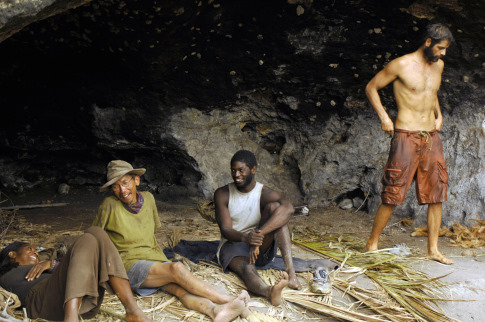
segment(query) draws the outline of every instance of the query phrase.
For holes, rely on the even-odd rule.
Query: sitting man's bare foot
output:
[[[247,306],[247,302],[249,297],[247,292],[243,290],[235,299],[230,302],[221,305],[217,305],[214,311],[214,315],[213,322],[228,322],[233,320],[243,313]]]
[[[240,316],[243,318],[247,318],[249,316],[250,312],[249,307],[249,303],[250,297],[247,291],[245,290],[243,290],[239,296],[244,298],[245,305],[245,309],[243,311]]]
[[[272,305],[277,306],[281,303],[281,294],[284,287],[288,286],[289,280],[288,274],[287,273],[283,271],[280,275],[271,289],[270,297],[270,301]]]
[[[288,287],[295,290],[299,290],[303,287],[302,286],[295,273],[294,271],[293,273],[289,273],[289,278]]]
[[[250,297],[247,291],[245,290],[244,290],[237,296],[243,299],[245,303],[245,308],[241,314],[239,315],[243,318],[247,318],[248,317],[250,313],[249,306],[248,307],[249,303]]]
[[[432,260],[437,261],[444,264],[449,265],[453,264],[454,262],[453,260],[449,259],[439,252],[433,253],[428,252],[426,257],[428,260]]]
[[[132,312],[126,312],[125,319],[128,322],[146,322],[153,321],[148,317],[147,317],[143,311],[139,308],[138,308]]]

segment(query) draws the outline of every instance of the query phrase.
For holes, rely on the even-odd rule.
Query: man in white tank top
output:
[[[277,192],[256,181],[255,176],[257,164],[254,154],[246,150],[240,150],[231,158],[231,172],[234,182],[219,188],[215,191],[214,198],[216,218],[221,231],[221,240],[218,251],[218,259],[224,271],[230,270],[236,273],[245,283],[249,291],[261,296],[268,298],[273,305],[279,305],[281,301],[281,291],[287,286],[293,289],[302,289],[294,270],[291,252],[291,241],[288,223],[294,212],[292,204]],[[265,265],[273,260],[278,247],[280,249],[286,268],[274,285],[270,286],[263,281],[257,272],[256,267]]]

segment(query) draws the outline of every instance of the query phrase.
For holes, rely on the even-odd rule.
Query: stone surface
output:
[[[350,199],[343,199],[340,203],[339,201],[338,207],[345,210],[351,209],[353,206],[352,200]]]
[[[98,187],[104,183],[106,164],[112,159],[124,159],[148,170],[143,180],[146,188],[169,198],[192,196],[210,198],[216,188],[230,181],[229,161],[234,152],[242,148],[254,151],[259,161],[257,179],[282,192],[296,204],[327,205],[354,198],[367,199],[363,208],[374,213],[380,203],[380,182],[391,138],[381,131],[378,119],[365,97],[364,88],[369,79],[391,60],[416,49],[422,29],[431,21],[438,20],[449,25],[457,41],[448,49],[439,100],[445,122],[441,131],[449,175],[449,201],[444,204],[443,223],[449,225],[457,221],[473,225],[468,219],[485,218],[485,137],[482,123],[485,117],[483,38],[485,4],[477,0],[466,2],[429,0],[411,1],[295,1],[283,2],[237,1],[154,1],[147,3],[136,1],[39,1],[4,2],[0,10],[0,103],[2,116],[7,118],[0,131],[0,188],[18,192],[44,186],[52,182]],[[413,185],[405,202],[395,212],[425,223],[426,207],[417,205]],[[397,114],[390,86],[382,91],[382,99],[392,118]]]
[[[78,7],[91,1],[92,0],[14,0],[16,1],[6,0],[0,2],[0,43],[30,24],[64,12],[70,9]]]
[[[61,183],[58,187],[58,193],[62,195],[65,195],[69,193],[70,187],[70,186],[64,183]]]
[[[362,207],[363,207],[364,201],[363,199],[359,197],[356,197],[352,199],[352,203],[354,208],[359,209]]]

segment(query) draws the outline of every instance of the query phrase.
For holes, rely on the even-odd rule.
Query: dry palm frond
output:
[[[189,271],[193,272],[197,270],[198,270],[198,265],[186,257],[183,256],[177,253],[174,253],[173,259],[176,260],[180,261],[187,267]]]
[[[426,227],[418,227],[420,228],[416,228],[414,232],[410,235],[413,237],[419,237],[424,236],[424,237],[428,236],[428,228]],[[445,227],[441,227],[440,231],[439,232],[439,236],[449,236],[452,234],[450,230],[449,229]]]
[[[198,204],[196,208],[202,217],[212,223],[217,223],[215,216],[215,205],[213,201],[207,200],[203,202],[199,204]]]
[[[447,321],[454,321],[437,310],[437,301],[446,300],[445,293],[440,290],[446,285],[438,280],[442,277],[432,278],[406,265],[401,256],[392,254],[384,250],[362,253],[358,250],[363,250],[365,240],[354,238],[345,238],[326,235],[321,235],[310,238],[306,237],[301,239],[294,238],[295,243],[302,246],[335,259],[345,264],[366,269],[365,274],[371,278],[379,285],[416,320]],[[373,305],[369,306],[370,302],[365,303],[370,308],[381,314]]]
[[[413,237],[422,237],[420,236],[427,237],[428,235],[428,231],[427,227],[417,227],[413,233],[411,233],[412,238]]]
[[[179,229],[177,229],[171,232],[171,233],[168,237],[168,242],[167,240],[168,247],[172,249],[173,248],[178,245],[181,239],[181,233]]]
[[[7,307],[6,312],[7,313],[12,316],[15,312],[14,313],[14,309],[20,307],[21,303],[17,295],[13,293],[7,291],[1,287],[0,288],[0,310],[4,311],[3,310]]]
[[[451,238],[452,246],[458,246],[464,248],[475,248],[485,246],[485,220],[469,219],[478,223],[472,227],[467,227],[459,223],[454,224],[451,230],[447,228],[443,227],[440,229],[439,236],[446,236]],[[415,231],[410,235],[414,237],[423,236],[428,236],[428,232],[426,227],[419,227]]]
[[[385,291],[371,290],[362,288],[353,283],[349,282],[350,278],[347,280],[339,278],[335,278],[333,286],[337,288],[356,299],[366,306],[388,319],[392,321],[413,321],[414,317],[389,296]]]
[[[464,226],[459,223],[453,225],[453,231],[450,235],[452,246],[457,246],[465,248],[475,248],[485,246],[485,220],[480,220],[470,219],[478,223],[476,225],[470,228]]]
[[[332,301],[333,294],[326,295],[314,293],[310,290],[309,286],[313,277],[313,273],[300,273],[299,276],[305,278],[309,283],[303,285],[303,289],[298,291],[286,289],[282,292],[282,297],[286,303],[291,303],[302,307],[309,311],[322,314],[342,320],[349,321],[415,321],[414,317],[404,309],[384,291],[378,292],[371,290],[361,288],[348,281],[357,275],[363,274],[366,270],[352,271],[344,268],[345,273],[352,273],[348,280],[341,278],[335,279],[333,286],[342,291],[343,295],[348,294],[360,302],[354,302],[350,306],[344,302],[340,305]],[[281,272],[270,269],[258,272],[262,278],[267,284],[272,285]],[[372,311],[367,310],[372,307]]]
[[[345,308],[340,306],[333,305],[329,303],[318,301],[314,298],[307,296],[302,295],[296,291],[286,292],[284,299],[286,300],[304,307],[312,311],[320,313],[337,318],[342,320],[349,321],[387,321],[386,319],[380,318],[376,316],[372,316],[356,312]]]
[[[413,225],[414,223],[414,221],[410,218],[409,217],[405,217],[400,220],[401,225],[405,227],[409,227]]]

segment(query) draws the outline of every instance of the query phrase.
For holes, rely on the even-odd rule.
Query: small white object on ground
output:
[[[389,251],[390,253],[399,255],[406,256],[411,254],[411,251],[409,247],[404,243],[400,243],[393,246],[394,247],[390,250]]]

